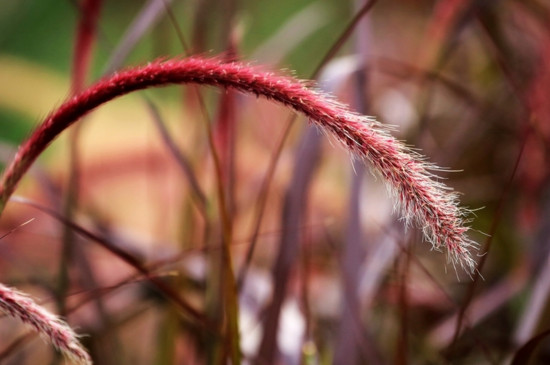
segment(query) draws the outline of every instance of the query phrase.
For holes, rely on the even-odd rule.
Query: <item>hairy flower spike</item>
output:
[[[422,161],[421,157],[389,134],[387,129],[374,119],[351,112],[348,108],[322,93],[307,87],[307,83],[287,76],[279,76],[239,62],[225,62],[221,59],[193,58],[153,62],[147,65],[122,71],[95,84],[85,91],[67,101],[50,115],[21,147],[15,158],[4,174],[0,188],[0,212],[13,191],[18,181],[36,158],[59,133],[95,107],[114,98],[136,90],[169,84],[191,83],[233,88],[243,92],[257,95],[279,102],[305,115],[314,123],[338,139],[355,155],[370,162],[383,177],[391,190],[398,199],[406,221],[414,221],[422,228],[425,236],[435,249],[446,248],[451,263],[460,265],[471,272],[476,268],[468,249],[477,245],[465,235],[468,229],[464,224],[465,211],[458,207],[456,195],[447,191],[444,185],[433,180],[433,175],[428,171],[436,168]]]
[[[77,336],[69,326],[56,316],[52,314],[37,304],[27,296],[1,284],[0,285],[0,309],[8,315],[19,319],[23,322],[31,326],[47,341],[51,343],[66,356],[76,363],[84,365],[91,365],[92,362],[88,354],[77,340]]]

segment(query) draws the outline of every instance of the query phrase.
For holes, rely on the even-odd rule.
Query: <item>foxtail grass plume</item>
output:
[[[391,136],[384,126],[372,118],[356,114],[329,96],[309,86],[309,83],[287,76],[281,76],[241,62],[224,62],[223,58],[192,57],[188,58],[153,62],[145,66],[132,68],[117,73],[98,82],[79,94],[69,99],[49,115],[20,148],[12,163],[8,166],[0,182],[0,213],[20,179],[40,153],[49,145],[57,135],[92,109],[114,98],[137,90],[171,84],[182,84],[189,83],[231,88],[278,102],[303,114],[324,131],[335,137],[358,158],[369,161],[374,168],[384,179],[393,195],[399,203],[404,218],[407,223],[414,222],[423,230],[425,239],[437,250],[446,248],[450,262],[472,272],[476,267],[469,250],[477,244],[467,237],[468,228],[465,224],[466,211],[459,208],[456,195],[435,179],[431,171],[436,170],[435,166],[425,163],[422,157]]]
[[[52,314],[37,304],[27,296],[15,290],[4,285],[0,284],[0,310],[12,317],[17,318],[28,325],[32,326],[40,335],[43,339],[50,343],[67,357],[75,363],[83,365],[91,365],[92,361],[88,354],[78,341],[77,336],[69,326],[58,317]]]

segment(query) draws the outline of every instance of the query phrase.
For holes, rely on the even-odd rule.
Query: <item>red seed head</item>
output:
[[[229,88],[267,98],[285,105],[307,116],[311,121],[329,134],[334,136],[356,156],[369,161],[377,172],[381,175],[396,198],[407,222],[416,222],[422,229],[427,240],[437,249],[446,248],[451,262],[471,271],[476,267],[468,249],[477,245],[465,235],[468,229],[464,224],[465,211],[458,207],[456,196],[442,184],[435,181],[431,172],[435,167],[422,161],[421,157],[389,134],[386,128],[372,118],[356,114],[330,97],[307,86],[306,82],[286,76],[280,76],[240,62],[225,62],[221,59],[193,57],[189,58],[154,62],[142,67],[137,67],[120,72],[100,81],[83,92],[71,98],[51,113],[32,135],[20,148],[15,158],[6,170],[0,183],[0,212],[22,176],[37,157],[57,135],[88,112],[101,104],[117,97],[137,90],[171,84],[191,83]]]
[[[66,323],[37,304],[27,296],[15,290],[0,284],[0,310],[12,317],[18,318],[23,322],[33,327],[44,339],[52,344],[65,355],[76,363],[84,365],[91,365],[92,362],[88,354],[78,341],[76,335],[73,331]]]

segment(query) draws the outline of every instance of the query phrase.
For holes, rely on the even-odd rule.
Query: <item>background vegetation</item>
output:
[[[209,320],[207,325],[183,311],[114,253],[77,234],[62,220],[28,203],[10,202],[0,222],[2,232],[12,232],[0,240],[0,279],[31,294],[77,329],[97,364],[180,364],[225,363],[236,337],[228,333],[223,297],[226,290],[220,242],[223,223],[219,219],[216,180],[222,180],[233,233],[231,256],[239,287],[240,346],[246,363],[317,364],[463,364],[542,363],[550,362],[548,295],[549,259],[549,174],[550,110],[546,98],[550,90],[550,5],[544,1],[421,0],[351,1],[320,0],[238,1],[89,1],[100,5],[86,85],[119,67],[145,63],[158,58],[196,54],[237,58],[318,82],[318,87],[384,123],[399,126],[393,134],[422,151],[431,162],[449,169],[437,174],[461,194],[461,203],[473,210],[471,237],[479,243],[480,278],[452,268],[442,253],[431,251],[416,228],[404,229],[380,180],[304,122],[269,102],[217,89],[173,87],[133,94],[98,109],[50,147],[15,193],[104,238],[104,243],[130,253]],[[74,87],[74,61],[82,4],[76,1],[3,0],[0,5],[0,158],[8,162],[17,146],[46,114],[62,102]],[[18,322],[4,317],[0,327],[0,358],[7,364],[59,363],[64,360]],[[216,174],[205,126],[210,124],[223,171]]]

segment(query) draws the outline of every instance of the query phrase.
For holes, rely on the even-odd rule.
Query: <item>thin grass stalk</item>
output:
[[[478,294],[471,301],[463,318],[462,332],[467,332],[468,336],[465,342],[478,341],[482,342],[486,339],[484,331],[478,331],[483,325],[483,323],[500,311],[505,310],[504,308],[515,298],[529,287],[530,274],[524,268],[520,267],[515,269],[497,282],[492,284],[482,292]],[[448,352],[447,347],[453,341],[458,319],[458,310],[454,310],[445,318],[440,321],[430,329],[426,337],[428,342],[433,349],[442,349],[444,354]],[[459,310],[458,304],[454,304],[453,299],[450,298],[446,300]],[[410,258],[414,260],[412,254]]]
[[[314,317],[311,304],[310,295],[311,281],[313,277],[312,266],[312,255],[313,257],[311,230],[308,226],[303,232],[303,244],[300,245],[300,268],[299,272],[300,278],[300,305],[302,309],[305,322],[305,327],[304,334],[301,345],[301,359],[302,364],[314,364],[317,356],[317,352],[314,340]]]
[[[227,316],[228,331],[226,337],[227,345],[233,364],[240,364],[241,359],[238,296],[238,286],[232,262],[231,247],[233,236],[234,197],[233,190],[233,162],[232,143],[235,122],[233,108],[234,99],[232,90],[227,90],[222,97],[220,108],[220,116],[213,130],[208,128],[209,143],[214,159],[216,169],[219,207],[221,214],[221,220],[223,232],[222,265],[224,274],[222,278],[224,287],[224,299]],[[229,53],[226,57],[233,58]]]
[[[220,158],[216,151],[212,130],[209,123],[207,123],[208,140],[213,157],[217,179],[216,180],[220,218],[222,227],[222,257],[223,287],[224,285],[223,294],[224,307],[226,312],[227,328],[227,335],[226,339],[229,343],[230,355],[233,364],[241,364],[240,337],[238,322],[238,297],[236,281],[231,258],[232,226],[232,221],[229,215],[225,190],[223,183],[223,173]]]
[[[238,325],[238,287],[233,268],[230,248],[232,240],[233,224],[229,210],[230,203],[227,198],[224,185],[224,171],[222,162],[216,146],[214,133],[204,99],[198,88],[194,88],[193,90],[201,112],[204,118],[204,124],[207,136],[208,146],[213,160],[216,179],[216,187],[218,198],[218,209],[222,230],[222,241],[221,262],[216,262],[216,257],[213,261],[213,265],[222,265],[218,276],[221,283],[224,286],[220,288],[209,286],[210,290],[222,295],[223,311],[228,334],[226,338],[225,348],[224,352],[229,353],[233,364],[240,364],[241,360],[240,341],[240,333]],[[175,29],[184,52],[188,55],[189,49],[179,26],[169,6],[165,4],[166,10]],[[219,301],[214,298],[214,302],[210,303],[214,307],[218,307]],[[217,348],[210,354],[216,356]],[[216,274],[214,271],[210,277],[215,278]],[[217,279],[213,279],[215,286],[218,282]],[[219,338],[213,338],[214,342],[218,342]],[[207,229],[209,225],[207,218]]]
[[[190,47],[185,39],[184,34],[172,9],[171,2],[173,0],[160,0],[163,2],[166,14],[168,18],[176,33],[179,42],[185,55],[190,55]]]
[[[79,20],[77,25],[72,68],[71,94],[76,95],[84,89],[93,54],[93,49],[102,1],[98,0],[83,0],[79,7]],[[78,125],[76,129],[72,130],[69,141],[70,156],[69,161],[69,175],[67,183],[68,187],[63,204],[64,215],[71,219],[78,204],[80,180],[79,157],[78,145],[81,125]],[[72,231],[67,227],[63,225],[61,256],[59,266],[59,275],[57,296],[58,311],[61,316],[67,316],[66,298],[70,287],[69,266],[73,258],[73,245],[75,237]],[[60,358],[56,358],[56,362],[60,362]]]
[[[198,333],[204,332],[213,337],[221,341],[224,337],[211,321],[201,313],[196,310],[179,295],[180,294],[167,284],[163,277],[152,273],[156,270],[167,263],[181,260],[181,255],[168,261],[164,260],[151,265],[146,266],[129,254],[124,251],[115,243],[106,238],[94,233],[71,221],[51,209],[24,198],[18,197],[14,197],[11,199],[37,209],[70,228],[81,236],[100,245],[114,255],[118,257],[136,270],[139,274],[143,276],[143,281],[149,282],[156,289],[175,304],[180,312],[180,319],[182,311],[191,317],[192,321],[186,320],[187,327]],[[98,289],[88,293],[89,297],[67,310],[70,312],[75,310],[83,305],[93,297],[100,296],[106,292],[111,291],[131,282],[135,282],[138,277],[134,274],[110,287]],[[0,292],[2,287],[0,283]]]
[[[135,268],[136,273],[131,274],[116,284],[110,286],[86,290],[87,298],[72,306],[69,310],[69,313],[77,309],[95,297],[119,288],[126,284],[133,283],[140,281],[148,281],[149,276],[161,280],[164,276],[155,274],[163,267],[182,260],[188,255],[199,252],[196,250],[188,250],[180,253],[170,258],[158,260],[143,266],[138,260],[134,258],[121,249],[117,244],[104,237],[97,235],[76,223],[67,219],[55,211],[34,201],[20,197],[11,197],[12,201],[29,206],[47,215],[57,221],[68,226],[73,230],[82,236],[96,243],[124,261],[131,266]],[[176,293],[170,290],[164,293],[162,286],[157,286],[157,289],[165,294],[167,298],[172,299],[174,303],[178,304],[179,300],[171,296]],[[202,315],[195,318],[200,325],[211,326]],[[207,330],[214,331],[210,326]],[[179,308],[185,310],[184,305]],[[192,311],[191,315],[195,316]]]
[[[459,100],[471,106],[476,110],[491,109],[496,109],[498,106],[490,101],[480,100],[475,96],[474,92],[463,85],[436,70],[416,66],[407,62],[383,56],[373,57],[374,67],[382,72],[400,79],[404,81],[409,80],[420,80],[420,82],[427,80],[442,86],[449,92]]]
[[[214,140],[220,155],[223,178],[226,193],[228,210],[230,217],[234,217],[235,213],[235,142],[236,120],[236,110],[235,106],[236,100],[236,94],[234,90],[226,90],[219,98],[217,116],[214,125]],[[236,40],[230,40],[230,45],[225,55],[227,62],[235,61],[237,59]]]
[[[217,333],[212,326],[203,315],[187,302],[176,292],[162,280],[151,274],[150,270],[136,258],[122,249],[116,244],[104,237],[87,230],[74,222],[69,220],[53,210],[35,203],[24,198],[15,197],[14,200],[40,210],[60,222],[69,227],[81,236],[97,243],[111,253],[119,258],[145,277],[150,280],[151,284],[157,288],[160,292],[179,306],[179,308],[189,315],[206,329],[214,333]]]
[[[77,26],[72,66],[71,95],[76,95],[84,89],[93,54],[93,48],[96,36],[97,25],[102,4],[102,0],[84,0],[79,7],[79,20]],[[71,131],[69,142],[69,175],[67,181],[67,190],[64,197],[63,208],[65,216],[71,219],[78,205],[80,185],[80,155],[78,146],[80,138],[81,123]],[[62,236],[62,249],[59,267],[59,274],[57,298],[60,316],[66,315],[66,307],[65,298],[69,289],[70,283],[68,270],[73,257],[73,244],[75,240],[73,232],[64,225]]]
[[[197,3],[197,5],[194,10],[193,16],[194,22],[191,33],[192,34],[191,47],[193,53],[201,53],[206,52],[208,48],[208,44],[207,40],[209,36],[209,31],[214,28],[209,25],[209,20],[211,20],[210,14],[212,14],[212,9],[216,9],[216,1],[210,0],[205,0]]]
[[[215,134],[213,130],[203,97],[198,89],[194,89],[204,119],[204,123],[208,142],[208,146],[213,158],[216,178],[216,186],[218,197],[218,206],[222,231],[222,240],[221,265],[220,278],[223,288],[209,288],[222,295],[224,305],[223,305],[228,334],[226,337],[226,348],[225,352],[229,353],[233,364],[240,364],[241,360],[239,321],[238,316],[238,287],[233,268],[230,248],[232,239],[233,222],[231,218],[230,209],[232,200],[228,200],[231,196],[231,189],[226,194],[224,184],[224,167],[217,149],[215,141]],[[189,48],[177,21],[171,9],[167,3],[164,3],[167,14],[174,27],[183,50],[185,54],[189,54]],[[211,303],[216,306],[218,301]],[[223,32],[224,36],[230,32]],[[219,340],[214,337],[216,343]],[[226,22],[229,28],[230,23]]]
[[[493,242],[493,238],[502,219],[504,206],[512,192],[512,188],[528,141],[529,135],[533,132],[530,120],[533,116],[528,114],[531,110],[528,98],[526,98],[520,85],[522,75],[518,75],[513,72],[514,68],[510,63],[511,55],[510,51],[509,41],[499,27],[499,23],[494,24],[494,10],[488,7],[481,9],[478,16],[485,32],[486,32],[490,47],[495,51],[494,57],[501,71],[512,90],[524,108],[525,113],[524,118],[527,129],[520,143],[520,147],[510,176],[499,197],[495,211],[495,215],[492,220],[488,236],[483,246],[484,255],[480,259],[477,270],[472,281],[469,286],[463,303],[458,314],[458,318],[452,342],[447,349],[447,354],[453,354],[456,344],[461,332],[465,315],[473,299],[476,286],[481,276],[480,272],[483,268],[485,264]],[[496,29],[492,29],[491,25],[495,25]]]
[[[90,66],[95,41],[99,16],[103,0],[83,0],[79,8],[79,21],[77,27],[72,69],[72,75],[71,94],[76,94],[82,91],[86,84],[86,79]]]
[[[456,39],[460,31],[469,21],[473,20],[473,9],[475,6],[475,1],[469,0],[444,0],[435,4],[433,12],[426,27],[423,44],[426,45],[421,51],[420,61],[427,69],[434,70],[438,70],[448,58],[452,49],[456,43]]]
[[[445,0],[438,3],[434,10],[427,26],[427,30],[424,36],[424,43],[429,46],[423,48],[420,55],[420,63],[427,70],[435,74],[442,70],[445,64],[450,61],[451,52],[458,43],[457,39],[463,27],[474,19],[474,14],[472,10],[475,6],[475,1],[470,1]],[[429,78],[429,72],[421,75],[418,85],[421,89],[416,102],[418,113],[417,127],[415,134],[416,139],[422,139],[421,136],[427,134],[429,110],[434,106],[434,101],[436,93],[433,85],[428,84]]]
[[[536,231],[529,247],[528,257],[532,260],[529,271],[532,281],[531,285],[532,289],[520,316],[515,330],[514,339],[515,344],[519,345],[529,340],[544,321],[544,315],[550,293],[550,285],[547,279],[550,272],[550,252],[549,248],[550,222],[542,217],[550,215],[550,204],[548,180],[550,173],[550,166],[546,163],[541,164],[537,169],[533,168],[534,163],[522,163],[518,173],[518,182],[522,190],[521,198],[524,211],[530,206],[536,206],[540,216],[532,225]],[[524,162],[535,160],[536,156],[547,155],[547,143],[550,139],[550,132],[546,126],[550,117],[550,108],[547,100],[550,87],[550,27],[548,22],[540,20],[540,27],[545,30],[545,34],[540,37],[540,46],[535,76],[530,82],[525,96],[530,107],[529,113],[531,117],[522,127],[526,132]]]
[[[111,74],[122,66],[124,61],[138,42],[143,36],[147,30],[156,24],[162,16],[168,5],[173,0],[149,0],[141,9],[140,13],[133,19],[132,24],[128,26],[122,38],[112,53],[104,69],[103,74]]]
[[[204,124],[207,136],[208,145],[214,165],[216,191],[218,198],[218,213],[220,217],[222,241],[221,262],[222,267],[221,270],[222,275],[221,279],[223,299],[227,333],[226,339],[227,351],[230,355],[233,364],[240,364],[241,360],[240,341],[240,336],[238,324],[238,297],[236,280],[232,262],[231,253],[230,249],[233,235],[233,224],[228,209],[226,194],[224,183],[222,163],[216,145],[212,125],[203,99],[198,89],[195,89],[202,113],[205,117]],[[223,62],[220,58],[217,62]]]
[[[351,35],[354,30],[365,15],[369,13],[373,6],[376,4],[377,0],[367,0],[361,8],[357,12],[331,47],[324,56],[313,72],[310,78],[315,79],[320,72],[323,66],[335,56],[345,42]]]
[[[410,246],[411,240],[407,240],[405,250],[396,264],[398,273],[398,303],[397,308],[399,319],[397,339],[395,345],[395,353],[393,361],[393,364],[398,365],[408,365],[410,357],[409,350],[409,337],[410,327],[409,329],[410,314],[408,294],[409,278],[411,277],[410,266]]]
[[[244,261],[239,272],[237,282],[238,288],[242,288],[243,284],[252,261],[252,259],[260,233],[260,230],[267,204],[268,195],[270,187],[279,159],[294,123],[295,116],[293,115],[286,123],[285,128],[272,154],[261,185],[254,209],[254,220],[252,233],[250,236],[250,243],[246,253]]]
[[[189,183],[191,197],[197,209],[204,220],[208,221],[208,202],[205,194],[200,187],[197,176],[194,172],[190,159],[179,150],[175,141],[171,137],[169,132],[161,116],[157,106],[151,100],[146,100],[147,105],[151,113],[151,116],[164,144],[165,144],[169,151],[176,161]]]
[[[501,194],[496,207],[495,212],[487,238],[481,251],[486,253],[490,251],[493,242],[493,238],[502,220],[502,217],[504,213],[504,206],[511,194],[513,185],[524,151],[526,138],[525,138],[521,146],[512,171],[508,181]],[[477,266],[479,269],[474,272],[473,280],[469,283],[464,300],[458,311],[458,317],[453,337],[453,339],[447,349],[447,353],[452,354],[462,330],[465,319],[466,313],[473,299],[477,284],[481,277],[480,271],[485,265],[488,255],[484,254],[481,258]]]
[[[154,364],[162,365],[163,364],[176,364],[176,339],[178,335],[180,323],[179,322],[180,315],[177,307],[170,303],[166,303],[163,309],[162,317],[157,328],[158,332],[155,349],[155,359]]]

